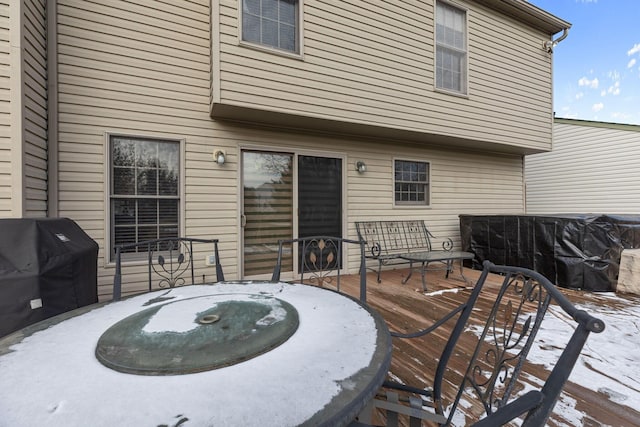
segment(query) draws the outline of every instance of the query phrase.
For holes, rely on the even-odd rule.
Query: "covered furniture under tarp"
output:
[[[98,245],[72,220],[64,218],[36,218],[32,219],[0,219],[0,337],[39,321],[73,309],[97,302],[97,265]]]
[[[592,291],[611,291],[616,289],[621,255],[623,249],[640,248],[640,215],[614,215],[578,214],[576,215],[460,215],[461,242],[463,250],[474,252],[473,267],[480,270],[483,261],[488,260],[495,263],[513,265],[532,269],[544,275],[557,285],[562,287]]]

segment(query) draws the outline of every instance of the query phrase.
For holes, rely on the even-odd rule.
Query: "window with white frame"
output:
[[[167,237],[179,237],[180,229],[180,141],[110,135],[109,139],[110,173],[110,228],[111,244],[110,259],[113,259],[116,245],[135,243]]]
[[[463,94],[467,94],[467,57],[466,24],[466,12],[441,1],[436,1],[436,88],[442,89]]]
[[[242,40],[248,42],[295,53],[299,52],[299,0],[242,0]]]
[[[394,197],[395,205],[409,205],[428,206],[430,203],[430,196],[429,173],[430,166],[428,162],[413,161],[405,160],[394,160]]]

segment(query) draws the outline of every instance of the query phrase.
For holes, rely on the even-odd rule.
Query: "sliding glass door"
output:
[[[272,271],[277,259],[277,240],[318,235],[342,236],[342,159],[338,158],[300,155],[285,153],[250,151],[242,151],[243,202],[242,213],[243,235],[243,277],[268,277]],[[298,248],[287,248],[284,253],[282,269],[283,273],[297,269],[293,260]]]

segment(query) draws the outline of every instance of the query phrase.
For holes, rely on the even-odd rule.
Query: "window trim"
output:
[[[432,207],[432,162],[428,160],[402,157],[393,157],[391,166],[392,180],[392,193],[393,207],[403,209],[427,209]],[[396,201],[396,193],[395,186],[396,182],[395,173],[396,172],[395,165],[396,161],[403,161],[408,162],[423,163],[427,164],[428,169],[427,176],[427,203],[423,204],[404,203]]]
[[[115,267],[115,255],[112,255],[111,248],[113,244],[111,218],[111,189],[112,167],[111,138],[116,137],[154,140],[171,141],[179,144],[179,172],[178,195],[179,200],[178,207],[178,223],[179,237],[185,236],[185,191],[186,185],[185,181],[186,173],[186,139],[179,137],[173,137],[165,135],[132,133],[126,133],[111,131],[104,132],[104,177],[103,181],[104,225],[103,267],[110,268]],[[126,265],[147,264],[147,259],[134,259],[130,260],[122,259],[122,265]]]
[[[243,4],[244,0],[240,0],[237,2],[238,22],[237,28],[238,30],[238,45],[244,47],[260,51],[283,56],[295,59],[304,59],[304,33],[303,29],[304,25],[304,15],[303,11],[304,5],[304,0],[298,0],[298,22],[297,35],[299,43],[298,44],[298,52],[289,51],[257,43],[255,43],[243,40],[242,35],[243,30],[242,26],[243,20]]]
[[[434,91],[464,98],[468,98],[470,93],[469,74],[469,12],[468,8],[462,6],[453,1],[447,0],[434,0],[433,7],[433,83]],[[465,14],[465,32],[464,36],[465,42],[465,63],[464,70],[465,74],[464,79],[464,91],[462,92],[440,87],[437,86],[437,31],[437,7],[438,3],[457,9]]]

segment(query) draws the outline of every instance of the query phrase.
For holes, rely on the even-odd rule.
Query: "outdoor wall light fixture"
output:
[[[218,150],[214,152],[213,157],[215,162],[219,165],[224,165],[224,164],[226,160],[226,156],[223,150]]]
[[[356,169],[360,174],[366,173],[367,168],[366,164],[362,161],[358,161],[355,163]]]

